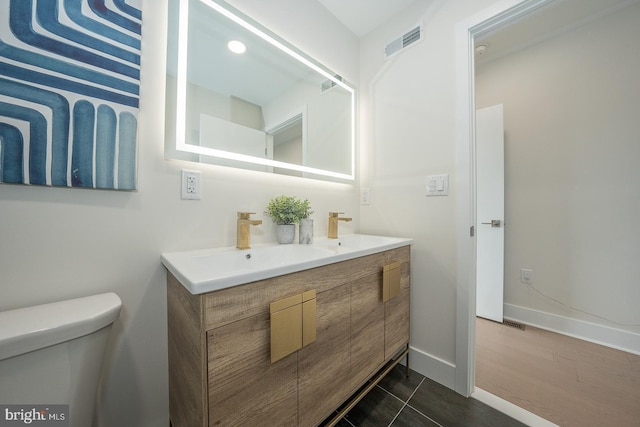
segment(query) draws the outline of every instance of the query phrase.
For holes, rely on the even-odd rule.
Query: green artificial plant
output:
[[[271,199],[268,204],[264,213],[270,217],[277,224],[294,224],[299,223],[301,219],[308,218],[313,212],[308,199],[302,200],[294,196],[288,196],[282,195]]]

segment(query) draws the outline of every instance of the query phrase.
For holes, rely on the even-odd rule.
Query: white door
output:
[[[476,312],[478,316],[499,322],[503,322],[504,284],[504,148],[503,105],[498,105],[476,110],[477,206],[476,224],[477,236],[476,303]]]

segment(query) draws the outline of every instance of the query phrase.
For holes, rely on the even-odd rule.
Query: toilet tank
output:
[[[0,312],[0,405],[69,405],[69,427],[87,427],[92,425],[104,353],[112,324],[118,318],[122,302],[114,292],[70,300]]]

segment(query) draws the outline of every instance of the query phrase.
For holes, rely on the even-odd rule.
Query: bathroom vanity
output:
[[[167,269],[170,415],[173,427],[270,425],[277,426],[317,426],[361,390],[361,396],[387,371],[408,353],[410,293],[410,239],[353,235],[338,239],[316,239],[313,245],[269,245],[243,251],[233,248],[165,254],[162,260]],[[289,259],[274,267],[271,251],[291,252]],[[214,266],[222,258],[225,266]]]

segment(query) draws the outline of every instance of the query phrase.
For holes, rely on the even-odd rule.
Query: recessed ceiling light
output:
[[[236,40],[233,40],[228,43],[228,49],[232,52],[237,54],[241,54],[245,52],[246,48],[245,44],[241,42]]]

